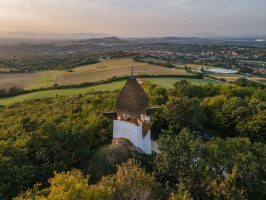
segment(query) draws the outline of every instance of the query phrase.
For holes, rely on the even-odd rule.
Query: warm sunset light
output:
[[[265,166],[266,152],[266,0],[0,0],[0,200],[266,200],[266,170]]]
[[[191,35],[201,33],[212,33],[222,35],[227,34],[251,34],[266,33],[266,28],[265,24],[266,18],[266,0],[133,0],[49,0],[0,0],[0,31],[23,31],[46,32],[66,32],[70,33],[77,32],[107,33],[118,36],[178,36]]]

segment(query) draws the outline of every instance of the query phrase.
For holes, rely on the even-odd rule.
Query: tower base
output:
[[[120,120],[113,120],[113,139],[121,138],[125,138],[129,140],[132,144],[138,148],[144,153],[150,155],[152,154],[151,143],[151,138],[150,129],[144,138],[142,135],[142,126],[138,126],[132,123]]]

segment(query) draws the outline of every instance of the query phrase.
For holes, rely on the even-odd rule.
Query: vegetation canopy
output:
[[[153,139],[158,141],[160,154],[150,156],[139,154],[127,141],[124,145],[111,144],[112,136],[112,121],[99,114],[113,109],[120,90],[108,91],[89,91],[80,95],[64,97],[60,96],[38,100],[33,100],[0,107],[0,199],[96,199],[265,199],[265,157],[266,153],[265,140],[265,89],[260,88],[230,85],[194,85],[186,81],[176,82],[170,90],[143,80],[141,85],[149,99],[149,105],[162,108],[150,118],[154,123],[151,130]],[[213,133],[214,137],[210,139],[198,137],[198,131],[209,131]]]

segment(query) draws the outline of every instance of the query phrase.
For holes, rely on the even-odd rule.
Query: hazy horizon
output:
[[[26,32],[49,33],[104,33],[121,37],[151,37],[174,36],[183,36],[204,33],[208,33],[220,35],[257,35],[266,33],[266,26],[264,25],[266,20],[266,0],[200,0],[136,0],[132,1],[126,0],[59,0],[55,1],[49,0],[14,0],[11,2],[8,0],[0,0],[0,32]]]

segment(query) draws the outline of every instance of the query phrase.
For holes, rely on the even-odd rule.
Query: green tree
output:
[[[244,193],[243,189],[239,188],[237,181],[240,177],[240,175],[237,171],[235,166],[231,174],[227,174],[227,177],[224,179],[219,176],[214,180],[212,181],[209,180],[207,184],[208,184],[207,193],[209,198],[215,200],[244,200]]]
[[[192,196],[196,198],[203,195],[204,191],[202,187],[202,183],[204,179],[204,169],[205,167],[200,158],[201,156],[203,143],[199,137],[195,137],[193,133],[192,133],[186,128],[181,131],[178,135],[173,134],[172,131],[164,131],[164,134],[160,137],[158,141],[159,149],[162,153],[157,154],[156,158],[154,162],[154,169],[155,175],[162,184],[169,184],[170,187],[174,189],[177,184],[184,184],[184,187],[188,189]]]
[[[185,80],[180,80],[182,81],[178,81],[173,84],[173,89],[170,90],[170,95],[174,97],[186,97],[191,98],[195,97],[202,98],[204,96],[204,92],[202,87],[194,85],[189,82],[188,82]]]
[[[236,86],[237,85],[243,87],[247,85],[248,80],[246,78],[242,77],[241,77],[239,78],[235,81]]]
[[[162,130],[167,130],[169,127],[168,121],[166,120],[164,116],[163,109],[158,110],[155,114],[151,116],[151,120],[153,123],[152,127],[151,128],[151,133],[152,131],[151,137],[154,139],[158,139],[162,132]]]
[[[187,97],[182,97],[184,98],[173,98],[168,101],[164,108],[164,113],[163,115],[170,125],[170,128],[178,130],[180,130],[186,127],[187,127],[192,130],[194,130],[200,127],[205,121],[205,115],[200,108],[200,100],[196,98],[191,99]]]
[[[22,150],[15,146],[14,142],[11,139],[6,141],[0,141],[0,195],[0,199],[4,200],[11,199],[13,196],[18,194],[21,190],[25,190],[32,185],[38,176],[38,172],[37,168],[30,160],[27,155],[25,150]]]
[[[266,141],[266,125],[265,127],[266,121],[266,110],[263,110],[258,113],[252,116],[250,120],[246,121],[247,120],[242,120],[241,122],[237,124],[237,130],[240,134],[239,135],[243,137],[247,137],[251,139],[254,142],[261,142],[265,143]]]
[[[188,190],[185,189],[183,184],[181,183],[179,184],[178,185],[178,191],[175,193],[171,193],[171,196],[169,200],[193,200],[193,199],[190,194]]]
[[[89,176],[84,176],[80,170],[74,169],[68,172],[56,173],[55,174],[54,178],[49,179],[50,187],[39,191],[40,184],[35,185],[33,189],[30,189],[20,195],[13,200],[77,200],[85,200],[89,199],[94,200],[99,200],[112,199],[112,192],[111,188],[105,187],[101,187],[96,185],[88,186],[88,180]]]
[[[6,94],[6,89],[2,88],[2,90],[0,87],[0,97],[4,97]]]
[[[265,163],[266,147],[263,143],[258,143],[252,144],[248,138],[228,138],[224,140],[217,138],[213,139],[206,143],[206,147],[204,151],[204,155],[203,159],[207,166],[209,166],[208,172],[208,176],[214,179],[218,176],[223,176],[225,172],[231,174],[235,166],[236,168],[237,166],[238,172],[241,176],[238,183],[244,190],[244,194],[250,199],[264,199],[265,195],[264,186],[262,183],[265,178]]]
[[[232,97],[230,98],[223,95],[213,97],[209,98],[205,98],[200,104],[201,107],[207,118],[205,126],[215,129],[223,133],[227,136],[241,136],[248,137],[254,141],[265,141],[264,131],[265,117],[264,111],[265,109],[265,104],[259,100],[255,98],[247,99],[243,99],[239,97]]]
[[[168,94],[166,89],[159,86],[154,85],[150,85],[148,94],[149,96],[149,101],[151,105],[158,106],[162,105],[166,103],[168,99]]]
[[[141,168],[140,163],[134,159],[129,159],[126,163],[122,163],[122,165],[117,167],[117,173],[114,175],[103,177],[99,185],[101,186],[108,187],[112,188],[114,192],[113,195],[113,199],[118,199],[116,200],[123,199],[157,199],[160,192],[159,184],[156,181],[154,176],[146,173],[145,169]]]

